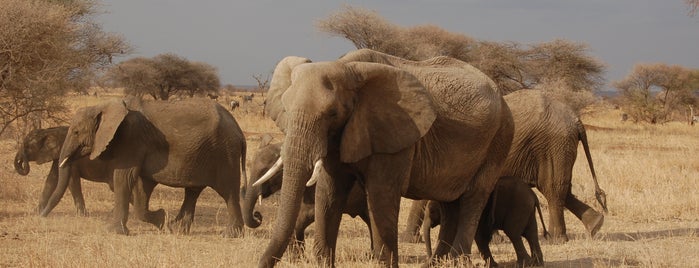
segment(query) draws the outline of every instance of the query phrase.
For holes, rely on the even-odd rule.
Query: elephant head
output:
[[[34,161],[38,164],[42,164],[51,161],[57,160],[67,132],[68,127],[62,126],[63,127],[58,127],[43,129],[35,129],[26,135],[16,154],[14,162],[14,167],[18,174],[23,175],[27,175],[30,171],[29,161]]]
[[[56,190],[51,196],[47,205],[41,213],[42,216],[46,216],[58,203],[65,192],[69,181],[69,173],[71,162],[75,160],[89,155],[91,160],[96,159],[104,154],[110,142],[114,137],[117,129],[129,112],[124,102],[120,101],[116,101],[99,105],[82,108],[75,113],[69,128],[59,156],[60,163],[59,168],[59,178]]]
[[[281,201],[272,239],[260,265],[273,265],[283,254],[297,218],[307,180],[311,177],[315,164],[320,161],[327,162],[355,163],[373,154],[382,153],[395,153],[411,146],[428,131],[436,117],[435,107],[430,95],[416,77],[405,71],[392,66],[368,62],[344,61],[311,63],[307,58],[287,57],[280,62],[275,69],[266,103],[266,111],[286,135],[281,150],[284,168]]]
[[[259,212],[254,211],[256,202],[259,197],[265,198],[280,190],[282,185],[282,174],[279,172],[273,172],[272,177],[265,182],[258,185],[253,185],[253,183],[274,166],[275,162],[280,157],[281,143],[269,144],[271,138],[265,141],[263,140],[261,145],[253,159],[251,165],[251,180],[244,186],[242,195],[244,199],[242,203],[242,212],[245,225],[250,228],[257,228],[261,224],[262,216]]]

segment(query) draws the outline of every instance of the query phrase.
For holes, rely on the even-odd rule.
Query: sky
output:
[[[659,62],[699,69],[699,16],[689,17],[683,0],[495,0],[407,0],[355,1],[309,0],[279,1],[266,0],[244,1],[202,0],[196,1],[174,0],[100,0],[102,12],[97,18],[105,31],[122,34],[134,48],[134,53],[118,59],[124,60],[134,57],[151,57],[165,53],[173,53],[192,61],[205,62],[218,68],[222,84],[245,85],[257,85],[253,75],[270,76],[277,62],[286,56],[301,56],[316,61],[334,60],[348,51],[355,49],[349,40],[319,32],[315,26],[317,21],[341,10],[346,5],[372,10],[391,23],[405,27],[432,24],[451,32],[464,34],[479,40],[498,41],[512,41],[523,44],[531,44],[561,39],[584,43],[589,46],[589,54],[605,63],[607,82],[623,79],[631,70],[635,64]]]

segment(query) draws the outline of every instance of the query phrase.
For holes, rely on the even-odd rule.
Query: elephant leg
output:
[[[398,261],[398,236],[397,232],[398,224],[398,213],[400,206],[400,193],[388,189],[387,185],[375,185],[376,183],[367,183],[367,197],[370,213],[373,247],[372,254],[383,263],[392,267],[397,267]],[[399,189],[398,185],[394,185],[395,189]]]
[[[424,216],[424,211],[428,201],[426,200],[413,200],[411,206],[408,217],[407,221],[407,225],[405,230],[400,237],[402,241],[406,241],[412,243],[420,243],[420,227],[422,223]]]
[[[524,267],[530,262],[530,258],[523,243],[522,239],[521,232],[517,232],[505,230],[506,234],[511,241],[516,253],[517,259],[517,267]]]
[[[334,266],[336,244],[342,213],[346,204],[349,193],[354,182],[354,178],[350,175],[339,172],[333,164],[327,163],[319,172],[315,195],[315,220],[316,228],[314,246],[315,255],[320,265],[329,267]]]
[[[132,189],[137,182],[139,172],[138,168],[132,168],[128,169],[114,169],[114,185],[115,205],[113,211],[113,216],[109,228],[116,233],[128,235],[129,231],[126,225],[128,220],[129,201],[131,198]]]
[[[133,205],[137,218],[142,221],[155,225],[158,229],[162,229],[165,221],[165,212],[163,208],[153,212],[149,210],[149,201],[152,193],[155,187],[158,183],[150,179],[142,178],[137,181],[132,192],[133,198]]]
[[[572,167],[568,168],[559,160],[549,160],[540,162],[539,175],[539,184],[537,187],[542,194],[546,197],[549,211],[549,225],[548,225],[552,243],[563,243],[568,241],[568,239],[564,216],[564,210],[567,196],[570,191],[571,184],[570,183],[572,175]]]
[[[234,184],[236,185],[229,186],[233,189],[226,189],[227,193],[222,191],[217,191],[224,199],[226,203],[228,214],[228,224],[223,234],[224,237],[230,237],[232,238],[241,237],[245,234],[243,228],[244,224],[240,202],[240,193],[239,189],[240,187],[239,183]],[[193,201],[196,202],[196,199]]]
[[[314,204],[306,204],[304,203],[301,208],[301,210],[296,222],[294,231],[295,235],[295,239],[291,242],[290,246],[291,255],[302,256],[305,250],[305,230],[314,220]]]
[[[85,205],[84,197],[82,193],[80,176],[75,172],[71,169],[71,175],[69,183],[69,187],[78,215],[83,216],[87,216],[87,213]]]
[[[532,213],[530,217],[527,225],[525,228],[523,235],[527,240],[531,252],[532,262],[530,265],[539,266],[543,266],[544,262],[543,255],[538,238],[538,230],[536,220],[536,212],[532,210]]]
[[[451,253],[452,255],[457,256],[470,255],[473,240],[484,208],[495,185],[497,178],[487,179],[481,176],[480,182],[473,185],[470,191],[466,193],[459,198],[459,216],[458,220],[457,231]]]
[[[364,184],[367,197],[367,202],[370,218],[372,234],[373,248],[373,255],[382,263],[387,266],[394,267],[398,267],[398,219],[400,207],[402,183],[408,182],[410,169],[405,167],[409,167],[414,150],[407,149],[394,155],[374,155],[369,162],[366,170]]]
[[[41,212],[46,206],[50,197],[56,188],[58,181],[58,166],[57,161],[53,161],[53,163],[49,173],[45,181],[44,185],[37,209],[37,212]]]
[[[594,237],[599,230],[603,224],[604,216],[589,206],[578,199],[571,193],[569,192],[566,198],[565,207],[573,213],[576,217],[582,221],[591,237]]]
[[[493,231],[492,227],[482,218],[480,222],[474,239],[482,257],[486,262],[489,267],[493,267],[498,266],[494,259],[490,250],[489,245],[492,239],[492,235]]]
[[[450,202],[440,202],[440,230],[438,236],[439,242],[438,240],[437,246],[429,262],[430,263],[436,263],[438,259],[446,256],[450,251],[454,242],[454,238],[457,230],[458,220],[459,202],[458,200]]]
[[[191,225],[193,221],[195,211],[196,203],[201,192],[203,191],[204,187],[186,187],[185,190],[185,197],[179,212],[175,219],[169,223],[169,227],[170,231],[176,232],[180,234],[189,234]]]

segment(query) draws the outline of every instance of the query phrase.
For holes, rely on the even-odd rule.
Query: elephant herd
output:
[[[597,200],[606,212],[606,197],[597,182],[583,125],[570,108],[537,90],[522,90],[503,96],[491,79],[469,64],[447,57],[437,57],[422,61],[412,61],[366,49],[349,52],[332,62],[315,62],[299,57],[286,57],[276,65],[265,103],[266,112],[285,135],[282,143],[272,143],[267,138],[251,161],[250,181],[246,173],[246,141],[240,126],[227,110],[213,101],[204,99],[175,102],[142,101],[130,98],[78,109],[69,126],[34,130],[26,136],[15,158],[15,169],[24,176],[29,172],[29,162],[53,162],[36,210],[46,217],[57,204],[69,186],[79,214],[86,214],[79,178],[107,183],[114,192],[115,204],[109,226],[115,233],[128,234],[127,224],[129,203],[133,206],[138,219],[176,232],[189,233],[199,193],[206,187],[212,187],[226,202],[229,220],[224,235],[242,236],[244,226],[256,229],[262,222],[262,215],[255,210],[255,201],[279,191],[280,203],[268,245],[259,262],[260,267],[274,267],[293,240],[293,248],[303,249],[304,229],[315,221],[314,251],[319,265],[334,266],[337,239],[342,213],[360,217],[367,224],[373,256],[386,266],[398,266],[398,218],[401,196],[414,200],[402,238],[414,241],[421,229],[426,236],[435,224],[440,224],[439,238],[434,253],[427,235],[429,264],[448,255],[454,257],[470,253],[474,238],[484,258],[492,265],[496,264],[487,246],[494,229],[504,230],[516,249],[518,266],[543,265],[543,254],[539,245],[535,211],[539,202],[530,187],[536,187],[548,201],[550,236],[556,242],[568,241],[563,214],[564,207],[582,221],[590,235],[594,236],[603,224],[604,215],[577,199],[571,192],[572,169],[577,153],[578,141],[582,142],[594,182]],[[186,189],[183,204],[176,218],[166,224],[164,210],[150,211],[150,196],[157,183]],[[532,255],[526,253],[520,235],[528,239]]]

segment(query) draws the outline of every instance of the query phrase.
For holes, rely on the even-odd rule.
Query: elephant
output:
[[[433,257],[469,254],[480,214],[497,180],[510,147],[514,126],[508,107],[495,83],[484,74],[467,63],[448,57],[438,57],[422,61],[412,61],[367,49],[348,52],[336,61],[314,63],[305,58],[292,56],[282,59],[276,66],[266,98],[266,112],[285,134],[280,157],[284,165],[280,202],[270,241],[259,262],[260,267],[271,267],[281,258],[289,242],[304,196],[306,185],[316,185],[315,202],[315,253],[320,265],[333,266],[338,232],[343,208],[354,183],[359,183],[365,191],[371,226],[374,256],[386,266],[397,266],[398,254],[397,239],[398,215],[401,197],[437,200],[449,212],[440,231],[440,242]]]
[[[60,150],[68,130],[68,126],[59,126],[50,128],[33,130],[25,136],[15,156],[14,166],[17,173],[24,176],[30,172],[29,162],[33,160],[37,164],[42,164],[48,162],[52,162],[52,166],[46,179],[37,208],[39,212],[46,206],[48,199],[55,189],[57,181],[58,161]],[[109,184],[110,188],[113,188],[111,175],[107,173],[104,164],[98,160],[93,163],[88,164],[89,159],[84,159],[87,161],[81,161],[79,167],[76,164],[77,174],[91,181],[102,182]],[[84,199],[81,188],[80,180],[71,178],[70,183],[70,189],[78,215],[87,215]]]
[[[44,185],[37,210],[39,213],[45,208],[49,198],[56,188],[58,180],[58,165],[60,151],[68,132],[68,126],[59,126],[50,128],[33,130],[25,136],[21,145],[16,154],[14,164],[15,170],[21,175],[27,175],[30,171],[29,161],[35,161],[38,165],[51,161],[52,165]],[[107,183],[113,192],[113,186],[112,175],[109,171],[105,162],[98,159],[92,160],[86,157],[75,160],[70,171],[69,183],[70,189],[77,211],[79,215],[87,215],[84,198],[82,193],[80,177],[91,181]],[[165,219],[165,212],[162,208],[154,212],[149,211],[147,207],[139,206],[135,206],[137,213],[139,219],[152,224],[161,229]]]
[[[537,210],[542,223],[544,238],[548,235],[541,211],[538,199],[530,187],[519,178],[511,176],[504,176],[499,179],[481,215],[475,238],[476,243],[483,258],[490,267],[497,266],[489,247],[493,232],[497,230],[503,230],[514,246],[517,257],[517,267],[533,266],[544,266],[543,254],[538,239],[538,230],[536,218]],[[425,214],[422,229],[428,256],[431,255],[430,229],[439,224],[440,214],[439,206],[435,202],[429,201],[425,209]],[[530,258],[522,241],[522,237],[526,238],[532,253]]]
[[[246,142],[242,131],[231,114],[215,101],[203,98],[172,102],[164,101],[143,101],[133,98],[125,98],[79,109],[73,117],[60,153],[59,176],[58,185],[41,214],[46,217],[56,205],[67,188],[71,166],[84,157],[104,161],[113,176],[115,203],[109,229],[119,234],[127,234],[128,204],[134,186],[143,185],[138,193],[133,195],[134,203],[147,205],[153,188],[157,183],[185,188],[185,197],[179,213],[171,224],[187,234],[193,220],[197,197],[206,186],[211,187],[225,200],[230,221],[223,234],[234,236],[242,235],[243,224],[239,201],[240,175],[246,178],[245,169]]]
[[[577,155],[578,140],[582,144],[594,183],[596,199],[606,214],[607,210],[606,193],[599,187],[590,152],[584,125],[574,111],[567,105],[550,97],[540,90],[520,90],[503,96],[511,111],[515,124],[515,132],[511,150],[504,165],[501,176],[514,176],[520,178],[529,185],[538,189],[547,200],[549,209],[549,226],[553,242],[558,243],[568,241],[563,211],[564,207],[571,211],[584,225],[590,236],[594,237],[603,224],[604,215],[576,198],[571,191],[573,166]],[[416,236],[419,237],[420,220],[425,202],[414,202],[409,213],[407,228],[401,237],[414,241]]]
[[[266,198],[280,190],[282,185],[282,166],[275,167],[275,162],[280,156],[282,143],[272,143],[271,135],[269,139],[263,138],[260,147],[254,156],[250,164],[250,180],[248,185],[244,185],[241,194],[244,197],[242,205],[243,218],[247,227],[256,228],[261,224],[262,216],[259,212],[255,211],[255,203],[258,197]],[[304,239],[305,239],[304,231],[310,224],[314,222],[315,212],[314,208],[315,204],[315,186],[305,188],[303,203],[301,206],[300,212],[295,224],[294,237],[292,248],[303,250],[305,247]],[[368,226],[371,233],[366,197],[362,188],[356,183],[350,192],[347,203],[343,212],[353,217],[359,216]],[[253,183],[263,176],[268,170],[274,168],[268,179],[254,186]]]

